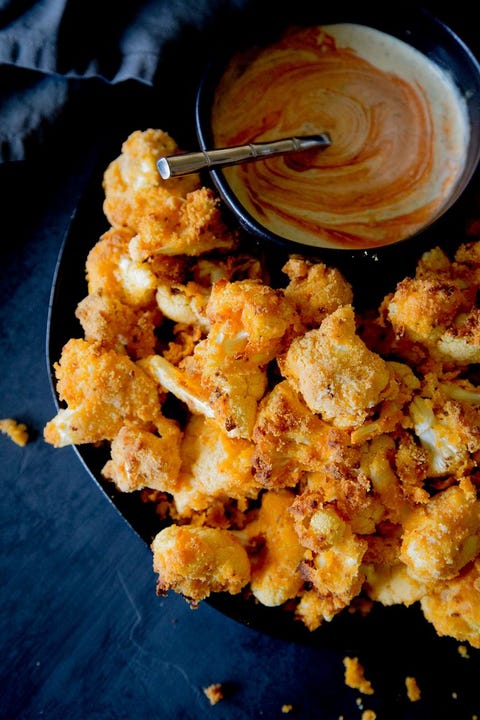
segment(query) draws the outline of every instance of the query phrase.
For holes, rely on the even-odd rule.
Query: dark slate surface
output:
[[[7,720],[195,720],[214,717],[224,720],[277,719],[285,717],[316,720],[361,719],[362,707],[374,709],[382,720],[471,719],[480,713],[480,653],[470,649],[470,659],[461,658],[456,640],[438,637],[414,609],[389,616],[382,614],[373,626],[376,633],[337,637],[331,625],[311,643],[289,642],[247,627],[205,603],[193,611],[178,595],[156,598],[150,551],[101,492],[71,448],[55,450],[42,441],[42,428],[55,412],[45,354],[48,305],[56,260],[72,214],[81,198],[106,136],[123,138],[129,130],[153,125],[188,134],[191,121],[190,86],[175,102],[185,125],[171,126],[170,112],[159,89],[122,84],[115,89],[93,80],[79,91],[67,112],[46,135],[41,149],[33,152],[25,162],[0,165],[1,214],[0,243],[0,417],[14,416],[32,429],[32,441],[23,449],[0,435],[0,532],[2,547],[0,559],[0,718]],[[377,691],[366,697],[344,685],[342,658],[357,653]],[[405,697],[404,676],[415,674],[424,693],[421,703],[410,703]],[[226,699],[211,708],[202,689],[214,682],[225,683]],[[284,703],[294,706],[289,716],[282,713]]]

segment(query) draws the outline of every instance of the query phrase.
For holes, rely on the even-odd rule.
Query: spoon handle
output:
[[[202,169],[233,165],[274,156],[316,148],[326,147],[330,145],[330,136],[326,133],[301,137],[294,137],[263,143],[252,143],[243,145],[176,155],[166,157],[162,157],[157,160],[157,167],[161,177],[166,180],[172,177],[198,172]]]

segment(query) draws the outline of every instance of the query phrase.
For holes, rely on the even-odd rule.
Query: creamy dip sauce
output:
[[[323,132],[331,134],[331,147],[249,163],[224,169],[224,173],[235,195],[256,220],[277,234],[305,244],[327,247],[364,248],[390,244],[413,234],[436,218],[451,194],[464,165],[469,134],[466,105],[449,76],[419,51],[391,36],[369,27],[352,24],[337,24],[290,31],[275,45],[237,55],[228,67],[217,89],[212,115],[212,128],[216,146],[227,146]]]

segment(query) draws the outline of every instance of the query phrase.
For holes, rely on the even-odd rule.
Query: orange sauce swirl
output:
[[[362,248],[390,244],[413,234],[433,220],[451,193],[464,164],[469,131],[462,100],[451,82],[437,66],[407,44],[372,28],[347,24],[289,31],[278,43],[234,57],[218,86],[212,113],[213,134],[216,146],[228,146],[328,131],[333,142],[329,148],[276,157],[223,170],[234,193],[254,218],[278,234],[303,243],[329,247]]]

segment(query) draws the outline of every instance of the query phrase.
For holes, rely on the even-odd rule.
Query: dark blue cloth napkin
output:
[[[36,0],[0,0],[0,162],[23,160],[42,138],[44,133],[56,120],[85,81],[94,81],[115,85],[129,80],[152,86],[167,49],[186,33],[205,32],[221,13],[227,14],[242,4],[241,0],[140,0]]]

